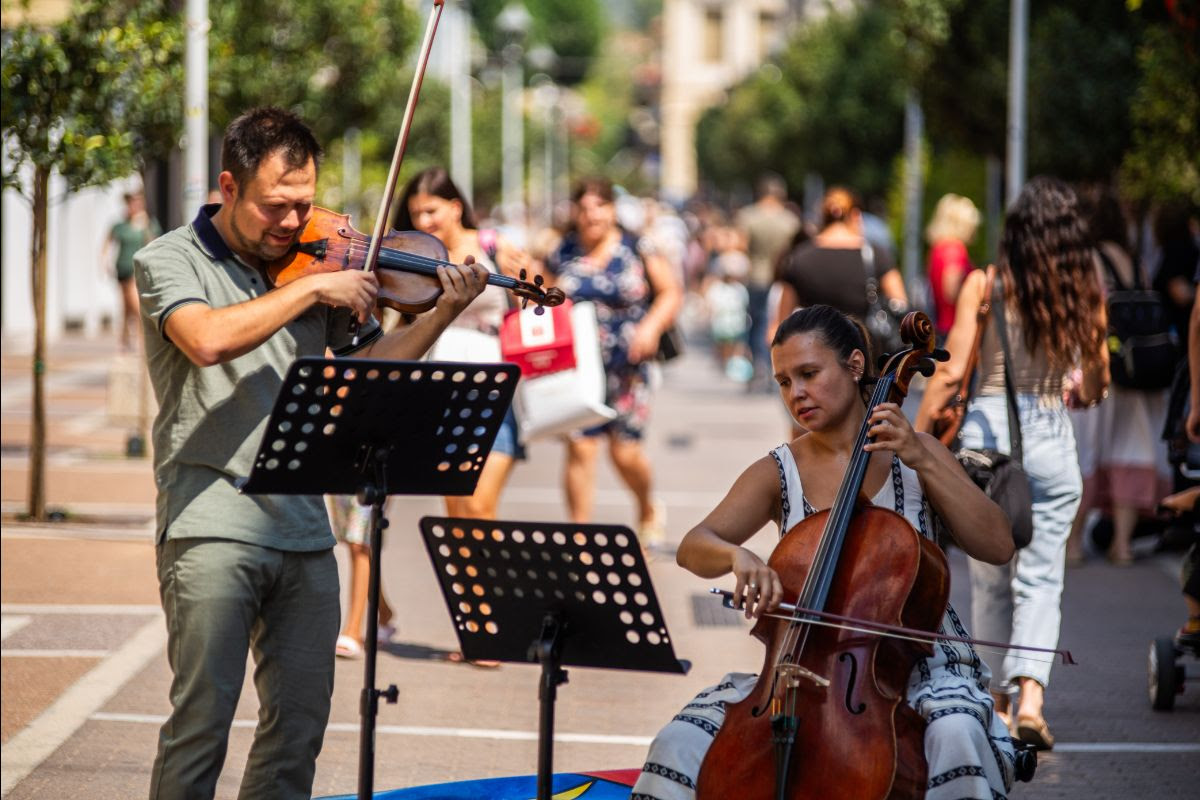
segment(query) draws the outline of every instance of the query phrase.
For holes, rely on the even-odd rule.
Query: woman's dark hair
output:
[[[464,228],[474,230],[477,226],[471,206],[443,167],[433,166],[420,171],[409,180],[397,202],[393,228],[402,231],[415,230],[409,207],[409,203],[412,197],[418,194],[426,194],[450,201],[458,201],[462,207],[461,223]]]
[[[290,168],[303,168],[310,159],[317,165],[322,151],[313,133],[295,113],[275,107],[260,107],[248,110],[231,122],[225,131],[221,154],[221,170],[230,172],[238,185],[243,186],[254,178],[261,163],[276,152],[281,152]]]
[[[596,194],[608,204],[615,202],[615,193],[613,183],[606,178],[599,176],[594,176],[581,179],[574,186],[570,198],[572,203],[578,203],[586,194]]]
[[[1094,183],[1079,187],[1078,193],[1081,206],[1093,243],[1112,242],[1128,253],[1130,249],[1127,223],[1117,195],[1112,186],[1106,183]]]
[[[795,310],[782,321],[777,328],[771,343],[772,347],[779,346],[793,336],[811,332],[818,335],[823,344],[835,352],[841,361],[846,362],[855,350],[862,352],[864,357],[864,372],[860,382],[860,389],[865,400],[869,395],[868,387],[871,381],[873,358],[869,344],[870,338],[861,323],[832,306],[821,304],[816,304]]]
[[[1000,266],[1006,277],[1006,295],[1020,313],[1024,342],[1031,352],[1042,348],[1052,368],[1068,372],[1082,359],[1089,366],[1096,362],[1105,334],[1095,312],[1103,303],[1094,259],[1092,238],[1081,213],[1077,196],[1067,185],[1058,179],[1043,176],[1030,179],[1007,214],[1001,239]]]

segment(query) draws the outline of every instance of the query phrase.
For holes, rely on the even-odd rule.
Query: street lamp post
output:
[[[531,22],[531,16],[522,3],[512,3],[502,10],[496,20],[497,28],[505,35],[506,43],[502,50],[502,98],[503,106],[501,139],[502,157],[502,218],[507,224],[524,223],[524,125],[522,104],[523,80],[523,43]]]
[[[557,113],[560,100],[560,90],[551,76],[557,60],[554,51],[546,44],[539,44],[530,49],[527,56],[530,66],[536,73],[531,79],[531,85],[535,86],[533,93],[534,105],[541,111],[543,140],[539,204],[536,205],[540,208],[539,221],[543,229],[553,224],[553,211],[556,201],[555,192],[557,168],[555,157],[555,139],[557,132]],[[531,166],[529,180],[533,180],[533,170]]]

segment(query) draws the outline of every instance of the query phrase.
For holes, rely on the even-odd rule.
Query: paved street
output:
[[[115,350],[106,342],[66,339],[53,348],[49,360],[49,503],[67,514],[64,522],[34,526],[16,519],[24,508],[30,395],[28,358],[4,345],[2,367],[0,598],[3,615],[2,795],[13,798],[132,798],[145,796],[158,728],[168,711],[165,637],[153,569],[153,488],[148,461],[124,457],[132,420],[111,421],[107,393]],[[1194,798],[1200,766],[1200,684],[1193,684],[1171,712],[1153,712],[1146,697],[1146,653],[1152,638],[1172,632],[1181,620],[1176,557],[1145,555],[1132,568],[1116,569],[1097,559],[1068,573],[1062,644],[1073,652],[1079,666],[1055,668],[1045,713],[1060,744],[1042,758],[1035,782],[1015,787],[1015,798],[1100,800]],[[384,591],[399,611],[400,636],[379,659],[379,685],[399,684],[399,704],[380,707],[376,788],[533,772],[536,764],[537,668],[519,664],[487,670],[444,660],[457,642],[416,526],[421,515],[443,513],[439,500],[398,497],[390,506],[391,526],[383,555]],[[694,664],[688,677],[573,668],[559,695],[555,757],[560,771],[639,767],[648,740],[694,692],[732,669],[757,670],[763,656],[744,623],[723,614],[705,594],[710,585],[659,557],[649,566],[677,654]],[[669,509],[668,534],[675,543],[721,496],[742,468],[783,438],[784,414],[773,396],[747,394],[721,377],[702,352],[694,352],[667,368],[648,445],[657,475],[657,493]],[[363,663],[339,661],[332,719],[315,778],[317,796],[353,792],[356,786],[358,701]],[[500,510],[506,519],[562,520],[561,445],[539,441],[515,473]],[[258,707],[248,679],[217,796],[235,797]],[[632,506],[611,469],[603,465],[598,488],[597,522],[632,524]],[[954,553],[955,605],[969,619],[963,557]],[[765,555],[773,543],[765,530],[751,544]]]

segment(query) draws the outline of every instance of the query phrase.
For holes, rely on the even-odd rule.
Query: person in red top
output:
[[[978,210],[970,199],[956,194],[946,194],[937,203],[933,217],[926,229],[926,239],[930,245],[928,273],[935,311],[935,328],[940,340],[944,340],[953,325],[957,298],[964,279],[972,268],[966,248],[974,237],[980,218]]]

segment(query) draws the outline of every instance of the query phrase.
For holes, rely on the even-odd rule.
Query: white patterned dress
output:
[[[917,662],[910,676],[907,701],[928,723],[924,738],[929,780],[925,800],[1003,800],[1012,787],[1015,753],[1005,725],[994,713],[993,701],[987,689],[991,675],[970,645],[948,642],[934,644],[934,654]],[[730,673],[714,686],[701,691],[653,740],[642,772],[630,800],[694,800],[695,781],[708,748],[724,720],[725,707],[746,698],[757,682],[754,674]],[[873,499],[874,504],[900,512],[924,537],[933,538],[932,524],[917,474],[893,455],[892,478]],[[779,468],[782,499],[781,536],[815,510],[806,500],[792,451],[785,443],[771,452]],[[938,632],[967,637],[968,633],[952,606],[948,605]]]

